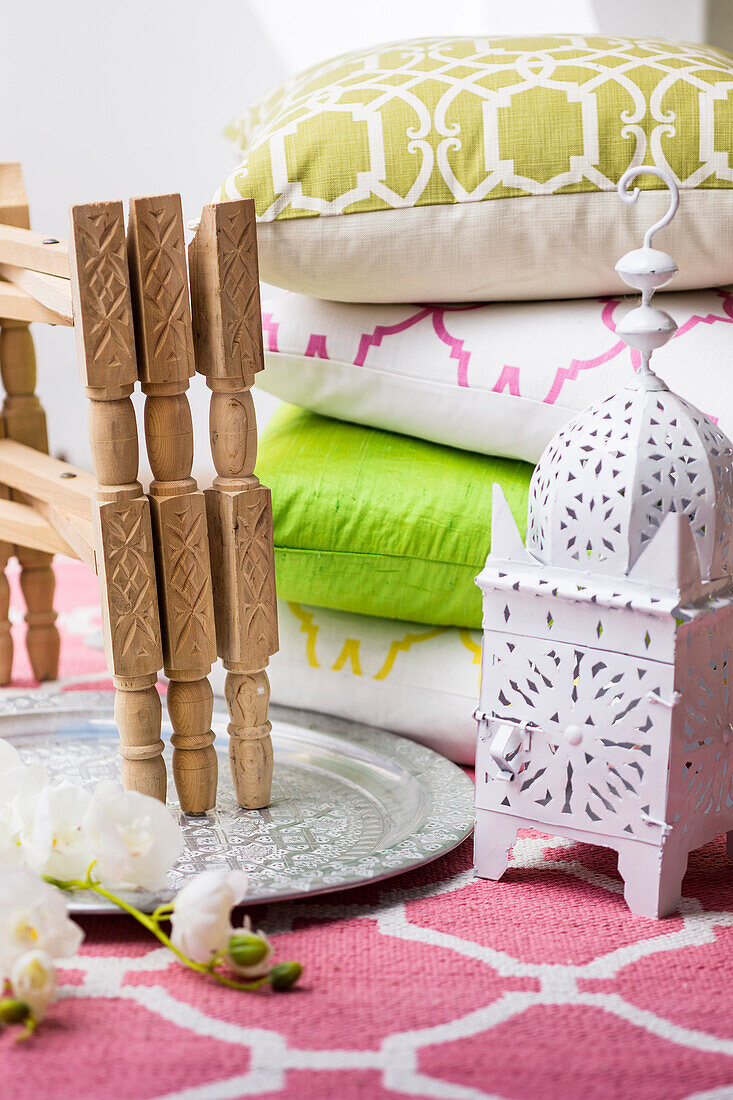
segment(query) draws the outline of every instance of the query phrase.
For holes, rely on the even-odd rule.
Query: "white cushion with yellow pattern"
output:
[[[362,722],[401,734],[426,745],[460,763],[473,764],[477,726],[472,716],[478,700],[482,634],[477,630],[429,626],[312,607],[278,599],[280,648],[269,664],[272,702]],[[217,694],[223,694],[224,672],[219,664],[212,670],[212,683]]]

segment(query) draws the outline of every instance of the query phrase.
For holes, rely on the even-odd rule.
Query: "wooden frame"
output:
[[[253,474],[257,437],[250,387],[263,365],[254,209],[248,200],[206,208],[190,250],[192,317],[180,196],[170,195],[132,199],[126,232],[122,204],[111,202],[73,206],[69,243],[31,233],[19,165],[0,165],[0,330],[0,370],[6,393],[0,425],[0,568],[17,552],[27,609],[29,655],[38,678],[54,678],[58,663],[51,555],[58,552],[85,561],[99,576],[106,655],[113,681],[124,785],[165,800],[166,783],[157,677],[163,667],[168,678],[167,706],[173,730],[173,775],[183,810],[205,813],[216,801],[217,761],[211,728],[213,698],[208,676],[218,652],[226,666],[232,772],[240,805],[255,809],[269,802],[272,770],[266,665],[278,646],[270,495]],[[35,389],[35,363],[28,324],[35,321],[75,326],[80,376],[89,402],[89,427],[94,477],[47,456],[45,417]],[[192,477],[193,429],[186,391],[196,368],[212,390],[210,422],[212,454],[218,477],[203,495]],[[138,480],[138,432],[131,394],[138,381],[145,395],[144,433],[153,480],[146,496]],[[0,679],[7,683],[12,659],[6,578],[0,572]]]

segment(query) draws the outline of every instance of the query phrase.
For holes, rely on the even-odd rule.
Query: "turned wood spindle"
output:
[[[45,413],[35,392],[36,380],[36,361],[34,347],[28,324],[3,320],[0,329],[0,371],[5,392],[2,414],[7,437],[47,454],[48,444]],[[26,605],[26,647],[35,678],[42,681],[56,678],[58,674],[60,639],[53,607],[55,579],[51,563],[53,555],[17,545],[15,551],[21,567],[21,587]]]
[[[130,398],[137,376],[137,367],[122,204],[98,203],[72,207],[69,256],[79,368],[89,401],[89,433],[94,469],[98,482],[93,510],[106,656],[116,690],[115,715],[120,735],[124,786],[166,800],[166,770],[162,755],[160,699],[155,685],[162,662],[162,654],[149,504],[137,479],[138,447],[135,412]]]
[[[28,325],[19,321],[3,320],[0,325],[0,371],[6,395],[3,407],[4,436],[48,453],[48,446],[45,414],[36,393],[36,360],[32,337]],[[55,679],[58,674],[60,641],[53,604],[55,580],[51,564],[53,555],[17,545],[14,549],[21,567],[21,586],[26,606],[26,645],[34,677],[39,680]],[[0,166],[0,223],[22,229],[30,229],[29,206],[20,164],[5,163]],[[5,592],[9,593],[6,578],[0,586],[0,683],[10,680],[12,643],[6,623]],[[0,552],[3,571],[8,560],[4,546]],[[6,489],[5,494],[12,499],[13,493]]]
[[[268,713],[270,692],[266,666],[278,647],[271,495],[253,473],[257,447],[257,430],[251,390],[255,374],[263,365],[255,221],[252,201],[243,200],[205,208],[189,252],[197,370],[204,374],[212,394],[210,410],[211,449],[217,475],[206,495],[216,620],[217,648],[227,672],[225,690],[230,716],[230,762],[238,803],[245,808],[261,808],[270,802],[273,758]]]
[[[10,682],[12,676],[13,644],[9,614],[10,610],[10,588],[6,570],[10,558],[13,552],[13,544],[0,540],[0,686],[4,686]],[[0,499],[9,499],[10,494],[8,488],[0,485]],[[4,438],[4,421],[0,416],[0,438]]]
[[[2,542],[0,548],[0,686],[5,686],[10,682],[12,674],[13,644],[9,614],[10,602],[10,587],[5,570],[12,552],[12,545]]]
[[[213,391],[210,408],[210,433],[212,453],[217,475],[207,495],[211,540],[214,545],[213,564],[214,581],[227,593],[234,587],[241,591],[243,613],[238,622],[239,638],[224,630],[220,645],[226,670],[225,693],[229,711],[230,762],[240,805],[253,809],[269,804],[273,769],[273,755],[268,716],[270,689],[266,669],[271,653],[277,649],[277,633],[273,646],[274,598],[274,553],[272,547],[272,519],[270,493],[253,474],[257,450],[257,434],[254,405],[249,388],[237,392]],[[232,553],[227,562],[227,549]]]
[[[173,776],[183,811],[201,814],[215,806],[219,766],[212,731],[213,694],[207,678],[216,657],[214,615],[205,502],[191,474],[194,450],[192,418],[186,392],[195,369],[181,203],[178,195],[131,199],[128,236],[128,253],[139,360],[138,373],[146,397],[144,423],[148,456],[154,479],[149,488],[158,581],[165,674],[170,680],[167,696],[168,713],[173,729]]]

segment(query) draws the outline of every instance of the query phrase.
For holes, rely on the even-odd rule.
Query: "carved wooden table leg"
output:
[[[212,454],[218,476],[206,496],[215,602],[217,648],[228,672],[225,689],[230,715],[230,763],[239,805],[255,809],[269,804],[272,775],[272,749],[268,717],[269,689],[266,667],[278,644],[271,501],[269,492],[253,474],[257,444],[256,420],[250,388],[263,365],[255,219],[251,200],[206,207],[189,251],[197,369],[205,374],[212,393],[210,419]]]
[[[194,367],[193,344],[180,196],[171,195],[133,199],[130,204],[128,248],[141,384],[145,395],[145,433],[148,455],[154,478],[149,489],[156,557],[165,671],[170,680],[167,697],[168,712],[173,728],[173,775],[183,810],[201,814],[216,804],[218,764],[212,729],[213,694],[207,677],[217,656],[205,501],[191,475],[194,443],[190,408],[186,394]]]
[[[48,445],[45,413],[35,392],[36,378],[36,361],[32,338],[28,326],[17,322],[3,321],[0,331],[0,371],[6,394],[3,407],[6,437],[47,453]],[[16,552],[21,568],[21,586],[26,604],[26,645],[34,676],[41,681],[57,678],[60,644],[53,603],[55,580],[51,564],[53,555],[18,546]]]
[[[116,689],[115,714],[120,734],[124,786],[166,800],[166,773],[160,736],[161,704],[155,685],[162,655],[149,504],[137,479],[138,449],[135,413],[130,397],[137,377],[137,368],[122,205],[114,202],[72,207],[69,256],[80,374],[90,400],[89,427],[93,462],[98,484],[94,512],[106,656]]]
[[[6,393],[3,409],[6,436],[40,450],[48,452],[45,414],[35,393],[36,377],[36,361],[32,338],[27,324],[2,320],[0,334],[0,368]],[[33,673],[39,681],[57,678],[60,643],[53,603],[55,580],[51,566],[52,555],[18,546],[16,551],[21,567],[21,584],[26,606],[26,644]],[[0,223],[27,230],[30,226],[29,207],[20,165],[16,163],[0,164]],[[0,634],[5,634],[0,650],[7,657],[13,657],[8,635],[0,625]],[[7,682],[3,677],[5,666],[0,655],[0,681]],[[4,599],[0,595],[0,617]]]

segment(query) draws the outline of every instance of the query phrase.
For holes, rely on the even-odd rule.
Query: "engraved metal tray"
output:
[[[226,728],[229,719],[219,703],[212,722],[220,758],[218,807],[205,816],[182,814],[171,779],[170,748],[166,747],[169,777],[169,805],[183,827],[185,850],[168,875],[168,888],[155,895],[141,891],[123,894],[146,912],[169,900],[187,879],[206,869],[245,869],[251,876],[246,905],[295,898],[366,884],[416,868],[450,851],[470,833],[473,825],[473,784],[461,769],[426,747],[385,731],[308,712],[271,707],[275,769],[271,804],[264,810],[246,811],[237,807],[229,771]],[[25,762],[40,762],[55,780],[65,779],[77,785],[93,786],[103,778],[119,779],[118,737],[112,714],[112,697],[109,692],[11,693],[0,699],[0,736],[17,746]],[[120,912],[92,894],[69,894],[69,910],[78,913]],[[170,725],[163,719],[163,739],[170,737]]]

